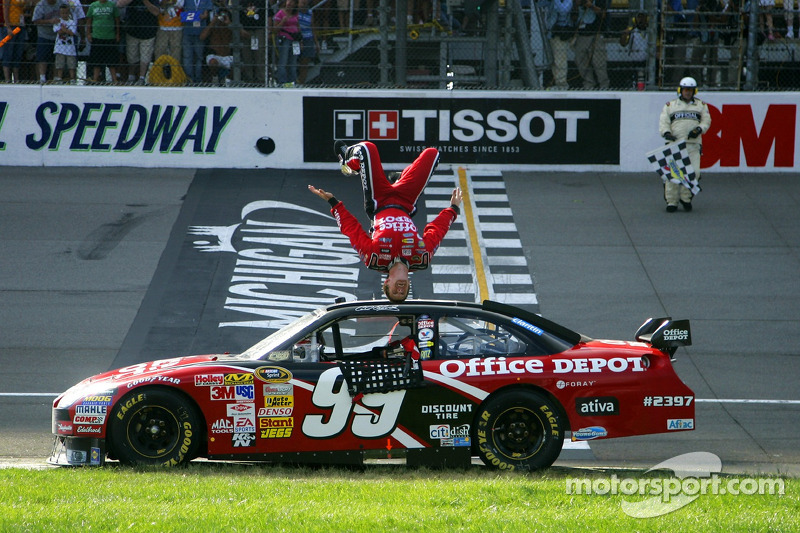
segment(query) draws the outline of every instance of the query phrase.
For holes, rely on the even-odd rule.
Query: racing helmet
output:
[[[697,84],[696,80],[692,77],[685,77],[680,80],[679,85],[677,92],[680,94],[683,88],[693,88],[693,95],[697,95]]]

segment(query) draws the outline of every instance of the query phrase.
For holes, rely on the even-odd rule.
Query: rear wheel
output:
[[[113,455],[124,464],[174,466],[188,462],[196,456],[200,447],[202,419],[195,406],[178,393],[162,389],[138,389],[121,398],[110,414],[109,428],[110,446],[113,450]]]
[[[565,429],[565,422],[556,403],[539,393],[525,390],[516,390],[499,394],[482,405],[478,411],[475,427],[475,438],[479,455],[487,466],[499,469],[516,469],[530,471],[549,467],[557,458],[562,448]]]

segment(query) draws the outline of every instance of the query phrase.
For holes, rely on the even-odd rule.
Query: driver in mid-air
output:
[[[462,191],[457,187],[452,191],[450,206],[442,210],[437,217],[425,226],[421,237],[411,217],[416,211],[416,203],[438,164],[439,152],[434,148],[427,148],[391,182],[383,171],[377,147],[368,141],[349,146],[338,140],[335,149],[344,174],[360,176],[363,190],[366,214],[372,219],[371,237],[358,221],[332,193],[309,185],[310,191],[328,202],[341,232],[346,235],[366,266],[371,269],[388,273],[383,286],[384,293],[391,302],[403,302],[407,297],[410,289],[409,272],[427,268],[431,259],[459,212],[462,201]]]

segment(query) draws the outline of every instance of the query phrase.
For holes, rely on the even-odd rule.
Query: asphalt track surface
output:
[[[443,265],[412,277],[415,295],[475,299],[479,284],[471,285],[469,241],[484,251],[480,266],[492,295],[520,301],[549,318],[595,338],[631,339],[640,322],[652,315],[691,319],[694,345],[677,351],[676,372],[697,393],[696,431],[589,442],[590,450],[565,450],[557,464],[646,469],[679,454],[702,451],[719,455],[724,472],[800,474],[800,348],[800,180],[793,174],[706,174],[693,212],[666,213],[656,175],[601,173],[467,172],[474,228],[461,217],[434,263]],[[50,407],[54,396],[86,376],[120,365],[166,356],[240,350],[266,334],[251,306],[228,304],[243,243],[242,208],[258,201],[284,201],[289,210],[259,211],[259,217],[296,224],[317,224],[328,214],[326,204],[306,191],[308,182],[332,191],[361,217],[359,186],[333,171],[256,171],[101,168],[0,168],[0,459],[2,464],[43,464],[50,450]],[[369,298],[380,283],[376,274],[360,269],[356,275],[343,270],[325,285],[285,283],[282,297],[308,305],[336,289]],[[431,217],[449,197],[448,188],[460,181],[457,172],[440,171],[418,216]],[[221,228],[234,227],[229,239],[213,240]]]

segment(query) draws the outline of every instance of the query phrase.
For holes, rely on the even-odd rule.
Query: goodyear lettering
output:
[[[183,461],[188,452],[192,442],[191,438],[193,434],[192,425],[188,422],[183,422],[183,439],[180,445],[177,456],[163,463],[164,466],[175,466]]]

